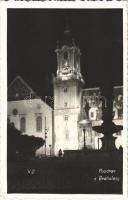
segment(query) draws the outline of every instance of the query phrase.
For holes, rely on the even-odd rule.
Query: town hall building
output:
[[[64,34],[64,40],[61,46],[58,43],[57,49],[55,50],[57,58],[57,66],[56,73],[53,79],[53,94],[54,104],[53,108],[51,107],[44,101],[36,93],[20,76],[16,77],[8,87],[8,120],[14,123],[17,129],[21,130],[22,134],[34,135],[36,137],[42,137],[45,141],[45,145],[36,151],[36,155],[57,155],[60,150],[63,152],[65,150],[75,150],[82,149],[85,144],[87,149],[101,149],[101,143],[100,139],[104,135],[97,133],[93,130],[93,126],[97,126],[102,124],[102,102],[100,98],[100,87],[92,88],[86,88],[86,84],[81,72],[80,57],[81,53],[72,36],[69,27],[66,27]],[[113,110],[114,116],[113,120],[115,124],[119,125],[123,125],[123,86],[115,86],[113,90],[114,97],[113,106]],[[119,148],[122,144],[122,132],[114,134],[117,138],[116,141],[116,147]],[[85,116],[88,117],[89,122],[86,126],[81,123]],[[83,126],[85,129],[85,139],[83,132]]]

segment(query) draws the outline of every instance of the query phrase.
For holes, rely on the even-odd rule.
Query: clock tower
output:
[[[78,134],[79,130],[78,123],[81,105],[81,95],[82,87],[84,83],[84,81],[81,74],[80,63],[80,54],[81,56],[80,50],[75,43],[75,42],[72,37],[71,32],[68,26],[65,28],[64,35],[64,39],[62,47],[58,45],[56,50],[55,51],[57,55],[57,71],[56,76],[53,81],[54,89],[54,150],[55,155],[58,155],[59,150],[73,150],[78,149],[79,145],[79,138]]]

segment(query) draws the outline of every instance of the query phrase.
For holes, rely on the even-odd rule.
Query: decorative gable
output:
[[[19,76],[17,76],[11,83],[8,88],[8,101],[14,101],[18,100],[31,99],[39,98],[39,97],[26,82]]]

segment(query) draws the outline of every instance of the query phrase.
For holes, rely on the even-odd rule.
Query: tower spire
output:
[[[64,45],[66,45],[71,46],[72,44],[72,35],[71,30],[69,25],[69,21],[67,18],[66,21],[64,32]]]

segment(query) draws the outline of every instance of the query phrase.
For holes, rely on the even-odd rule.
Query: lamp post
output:
[[[51,149],[52,145],[51,144],[49,145],[50,151],[50,157],[51,155]]]
[[[47,135],[48,129],[46,127],[46,116],[45,119],[45,157],[47,154],[46,150],[47,146]]]
[[[46,146],[47,134],[47,129],[45,129],[45,157],[46,155]]]
[[[89,126],[90,128],[91,123],[90,120],[86,119],[84,119],[80,121],[79,124],[82,129],[83,129],[84,137],[84,149],[87,149],[86,144],[86,130]]]
[[[80,119],[79,124],[80,128],[84,129],[83,130],[84,136],[84,149],[87,149],[86,144],[86,129],[91,126],[91,121],[89,119],[89,111],[90,107],[88,102],[87,101],[86,99],[85,102],[85,106],[81,108]]]
[[[85,134],[86,130],[87,129],[83,128],[84,136],[84,149],[86,149],[86,141]]]
[[[54,102],[53,99],[54,101],[53,97],[49,96],[45,96],[45,103],[48,104],[50,103],[51,107],[51,109],[53,106]],[[47,130],[46,125],[46,116],[45,119],[45,157],[47,152],[46,151],[46,147],[47,133],[49,131],[49,127]],[[50,151],[50,156],[52,153],[52,148],[54,152],[54,144],[53,146],[54,142],[53,140],[52,145],[51,144],[49,145]],[[54,133],[54,124],[53,126],[54,122],[53,121],[52,126],[52,133]],[[54,110],[52,109],[52,114],[52,119],[54,119]],[[47,101],[48,99],[48,103]]]

